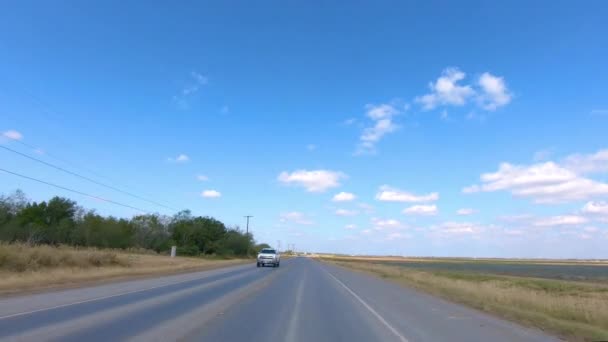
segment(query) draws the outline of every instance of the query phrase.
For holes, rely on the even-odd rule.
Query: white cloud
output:
[[[462,216],[471,215],[477,212],[476,211],[476,210],[469,208],[462,208],[456,211],[457,214]]]
[[[19,132],[15,130],[9,130],[4,132],[3,131],[2,135],[7,138],[14,140],[18,140],[19,141],[23,139],[23,135]]]
[[[480,234],[486,231],[486,227],[478,224],[466,222],[446,222],[430,227],[431,234],[440,237],[465,236],[475,236]]]
[[[222,114],[226,114],[230,113],[230,109],[229,106],[225,105],[221,107],[220,112]]]
[[[357,226],[353,224],[347,224],[349,225],[345,225],[345,229],[352,230],[357,228]]]
[[[217,198],[221,197],[221,193],[215,190],[204,190],[201,194],[202,197],[209,198]]]
[[[369,104],[366,106],[367,110],[366,114],[371,120],[377,121],[383,119],[390,119],[395,115],[399,114],[399,110],[398,110],[393,106],[388,104],[384,104],[376,105]]]
[[[196,176],[197,180],[202,181],[207,181],[210,179],[205,175],[200,174]]]
[[[309,144],[306,146],[307,150],[312,151],[316,150],[317,148],[318,147],[314,144]]]
[[[367,110],[366,114],[372,121],[374,125],[364,128],[364,129],[360,137],[360,142],[356,154],[372,153],[375,152],[375,144],[387,134],[395,131],[398,127],[393,121],[393,116],[400,114],[400,112],[395,106],[388,104],[375,105],[369,104],[366,106]]]
[[[169,162],[182,163],[188,162],[191,159],[185,154],[180,154],[175,158],[168,158],[168,160]]]
[[[498,172],[481,174],[482,185],[475,185],[463,188],[464,193],[503,191],[509,191],[516,197],[531,197],[538,203],[556,203],[587,199],[595,196],[608,195],[608,184],[600,183],[593,180],[581,177],[569,169],[564,168],[553,162],[547,162],[526,166],[521,166],[504,163],[500,164]]]
[[[281,222],[292,223],[303,225],[310,225],[314,223],[314,222],[301,212],[294,211],[292,212],[281,213],[280,216],[280,220]]]
[[[337,202],[353,201],[356,197],[354,194],[346,192],[341,192],[337,194],[332,198],[332,201]]]
[[[449,120],[449,116],[447,110],[444,109],[441,113],[440,117],[442,121],[447,121]]]
[[[403,210],[404,215],[405,214],[412,215],[418,215],[429,216],[436,215],[438,212],[437,206],[433,204],[434,205],[415,205],[407,208]]]
[[[477,99],[478,106],[488,111],[493,111],[502,106],[509,104],[513,97],[507,86],[503,77],[495,76],[488,72],[484,72],[479,78],[474,86],[459,83],[465,79],[466,74],[457,68],[452,67],[444,69],[441,75],[436,81],[429,83],[430,93],[422,96],[416,97],[414,101],[422,105],[423,110],[432,110],[439,106],[463,106],[468,103],[470,99]],[[444,110],[441,115],[442,120],[448,120],[448,113]],[[472,112],[467,117],[469,120],[477,116]]]
[[[208,83],[208,78],[205,76],[193,70],[190,75],[191,79],[182,89],[179,95],[173,96],[173,101],[177,104],[178,108],[183,109],[189,109],[189,98],[198,92],[200,88]]]
[[[439,193],[435,192],[424,195],[417,195],[407,192],[392,188],[386,185],[381,186],[379,191],[376,195],[376,200],[382,201],[401,202],[428,202],[435,201],[439,199]]]
[[[592,154],[574,154],[567,157],[564,161],[564,167],[575,172],[579,174],[588,174],[604,172],[608,172],[608,149],[604,149]]]
[[[439,105],[450,105],[461,106],[465,104],[469,98],[476,93],[470,85],[460,85],[457,83],[465,78],[465,73],[456,68],[446,68],[442,73],[435,83],[431,82],[429,86],[431,93],[416,98],[415,101],[422,104],[424,110],[430,110],[435,108]]]
[[[291,173],[285,172],[280,173],[278,177],[278,181],[290,185],[294,185],[304,187],[309,192],[323,192],[330,188],[332,188],[340,186],[340,180],[347,177],[344,173],[340,172],[325,170],[298,170]]]
[[[361,233],[367,235],[372,233],[373,231],[370,229],[364,229],[366,230],[362,230]]]
[[[396,229],[400,229],[405,228],[405,225],[400,222],[400,221],[393,219],[388,219],[372,218],[371,221],[372,225],[375,230]]]
[[[563,215],[559,216],[555,216],[537,219],[533,224],[534,226],[541,227],[561,226],[568,225],[578,225],[583,224],[588,222],[588,219],[584,217],[575,215]]]
[[[608,203],[606,202],[587,202],[582,209],[582,212],[586,214],[600,215],[604,215],[608,216]]]
[[[512,97],[502,77],[498,77],[486,72],[479,77],[478,84],[483,92],[478,98],[481,107],[487,110],[493,111],[502,106],[506,105],[511,102]]]
[[[341,216],[354,216],[358,214],[358,212],[353,210],[341,209],[337,209],[335,212],[336,215]]]

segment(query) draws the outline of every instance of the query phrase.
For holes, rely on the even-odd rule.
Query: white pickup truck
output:
[[[280,265],[280,254],[275,250],[271,248],[263,248],[259,253],[257,257],[257,267],[263,267],[267,265],[271,265],[274,267],[279,267]]]

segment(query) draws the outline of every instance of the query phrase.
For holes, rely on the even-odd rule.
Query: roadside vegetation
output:
[[[228,227],[222,222],[211,217],[192,215],[190,211],[182,211],[170,217],[156,214],[139,215],[132,218],[119,218],[100,215],[91,210],[85,210],[69,199],[58,197],[37,203],[29,201],[20,190],[8,196],[0,196],[0,294],[76,284],[117,278],[171,273],[220,267],[245,262],[246,257],[255,256],[256,251],[269,245],[256,244],[252,234],[248,234],[236,227]],[[172,246],[177,246],[177,258],[168,258]]]
[[[508,276],[485,273],[414,268],[410,268],[399,265],[339,257],[320,259],[345,267],[379,276],[385,279],[485,311],[489,312],[526,325],[538,328],[563,337],[571,341],[595,341],[608,339],[608,282],[587,282],[515,276]]]
[[[99,249],[91,247],[81,247],[41,245],[35,246],[19,243],[8,244],[0,242],[0,295],[52,288],[76,286],[88,283],[145,276],[176,273],[189,271],[204,270],[248,262],[251,260],[234,258],[229,259],[193,257],[182,257],[170,258],[166,255],[161,255],[149,250],[137,250]]]
[[[194,216],[188,209],[171,216],[153,214],[139,215],[129,219],[103,216],[79,206],[75,202],[65,198],[55,197],[47,201],[37,202],[30,202],[20,190],[8,196],[0,196],[0,242],[13,243],[25,243],[31,245],[67,245],[71,246],[122,249],[145,249],[161,253],[167,253],[173,245],[177,246],[177,255],[198,256],[244,257],[267,244],[256,246],[252,234],[245,233],[238,226],[228,227],[220,221],[208,216]]]

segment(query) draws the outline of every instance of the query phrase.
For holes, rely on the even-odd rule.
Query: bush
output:
[[[32,245],[45,244],[54,246],[65,245],[84,247],[123,249],[148,249],[158,253],[170,250],[171,246],[178,246],[178,255],[200,255],[243,256],[255,250],[253,236],[242,231],[237,227],[228,228],[221,221],[205,216],[193,216],[190,211],[180,211],[172,217],[156,215],[139,215],[129,219],[102,216],[92,211],[87,211],[77,206],[75,202],[65,198],[54,197],[47,202],[29,202],[21,191],[9,196],[0,196],[0,241],[11,243],[24,243]],[[52,262],[51,259],[32,255],[31,265]],[[89,261],[94,264],[115,262],[111,260],[99,261],[97,257]],[[26,264],[14,267],[32,268]],[[18,262],[12,257],[13,262]]]
[[[178,246],[176,251],[177,255],[182,256],[196,256],[200,254],[200,252],[197,246],[193,245],[190,245],[186,246]]]
[[[129,266],[128,260],[119,257],[116,253],[109,251],[101,251],[89,248],[83,249],[76,249],[58,246],[58,247],[42,245],[37,246],[33,246],[22,244],[4,244],[0,243],[0,270],[5,271],[19,272],[34,271],[45,268],[56,268],[63,267],[84,268],[108,266]]]

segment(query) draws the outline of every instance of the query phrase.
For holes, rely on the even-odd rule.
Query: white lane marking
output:
[[[306,279],[306,272],[300,280],[296,291],[294,307],[288,326],[287,333],[285,340],[290,342],[297,341],[297,335],[296,333],[297,325],[300,320],[299,316],[301,303],[302,301],[304,287],[304,283]]]
[[[369,311],[384,325],[397,337],[398,337],[401,342],[408,342],[408,340],[402,335],[392,326],[377,312],[360,297],[352,290],[346,285],[332,274],[326,270],[324,271],[350,293],[354,297]]]
[[[0,320],[16,317],[22,316],[45,311],[77,305],[107,299],[121,296],[136,293],[142,292],[165,287],[179,284],[204,279],[213,275],[206,275],[203,277],[195,278],[161,285],[148,288],[124,292],[112,295],[105,296],[69,303],[59,305],[50,307],[44,308],[23,312],[2,316],[0,316]]]

